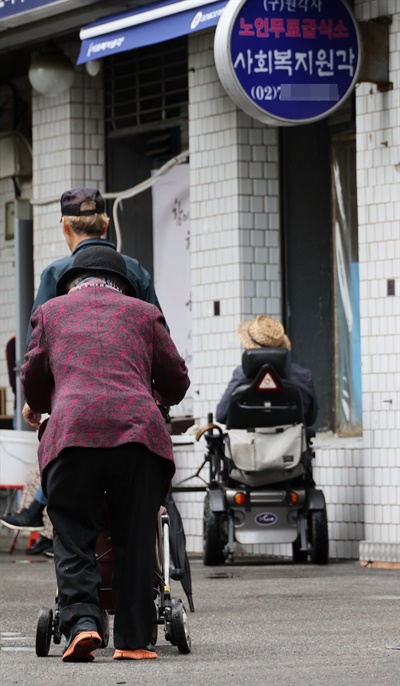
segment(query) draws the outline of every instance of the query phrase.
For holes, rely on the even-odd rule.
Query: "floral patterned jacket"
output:
[[[165,405],[174,405],[182,400],[190,383],[186,366],[165,327],[165,320],[156,306],[103,287],[89,287],[72,291],[67,295],[55,298],[38,307],[31,319],[33,330],[21,375],[26,401],[34,411],[51,414],[37,451],[41,473],[66,447],[113,447],[132,442],[142,443],[152,452],[170,461],[170,476],[175,472],[171,441],[163,418],[153,396],[155,390]]]

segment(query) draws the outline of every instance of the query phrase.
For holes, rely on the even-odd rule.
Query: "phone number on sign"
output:
[[[250,93],[253,100],[259,101],[270,100],[274,100],[280,97],[281,88],[280,86],[274,87],[276,86],[265,86],[260,85],[252,87]]]

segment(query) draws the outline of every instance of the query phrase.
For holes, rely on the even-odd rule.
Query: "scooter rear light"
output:
[[[241,506],[245,504],[246,502],[246,494],[243,492],[238,492],[234,495],[233,499],[235,503],[236,504]]]
[[[298,503],[299,501],[299,496],[297,492],[293,491],[291,493],[290,491],[289,497],[290,503],[294,505]]]

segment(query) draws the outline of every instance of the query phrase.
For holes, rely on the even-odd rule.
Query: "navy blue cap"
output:
[[[74,189],[65,191],[61,198],[61,216],[88,216],[105,212],[105,203],[103,197],[97,189],[87,188],[82,189]],[[90,202],[94,203],[93,209],[81,209],[81,205],[86,202]]]

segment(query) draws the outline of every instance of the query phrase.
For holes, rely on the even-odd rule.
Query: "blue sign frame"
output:
[[[0,3],[0,20],[23,13],[39,9],[46,6],[59,4],[66,0],[2,0]]]
[[[252,117],[267,123],[286,125],[309,123],[328,116],[337,109],[353,90],[361,64],[361,42],[357,23],[344,0],[230,0],[217,26],[214,51],[217,70],[223,85],[234,102]]]

